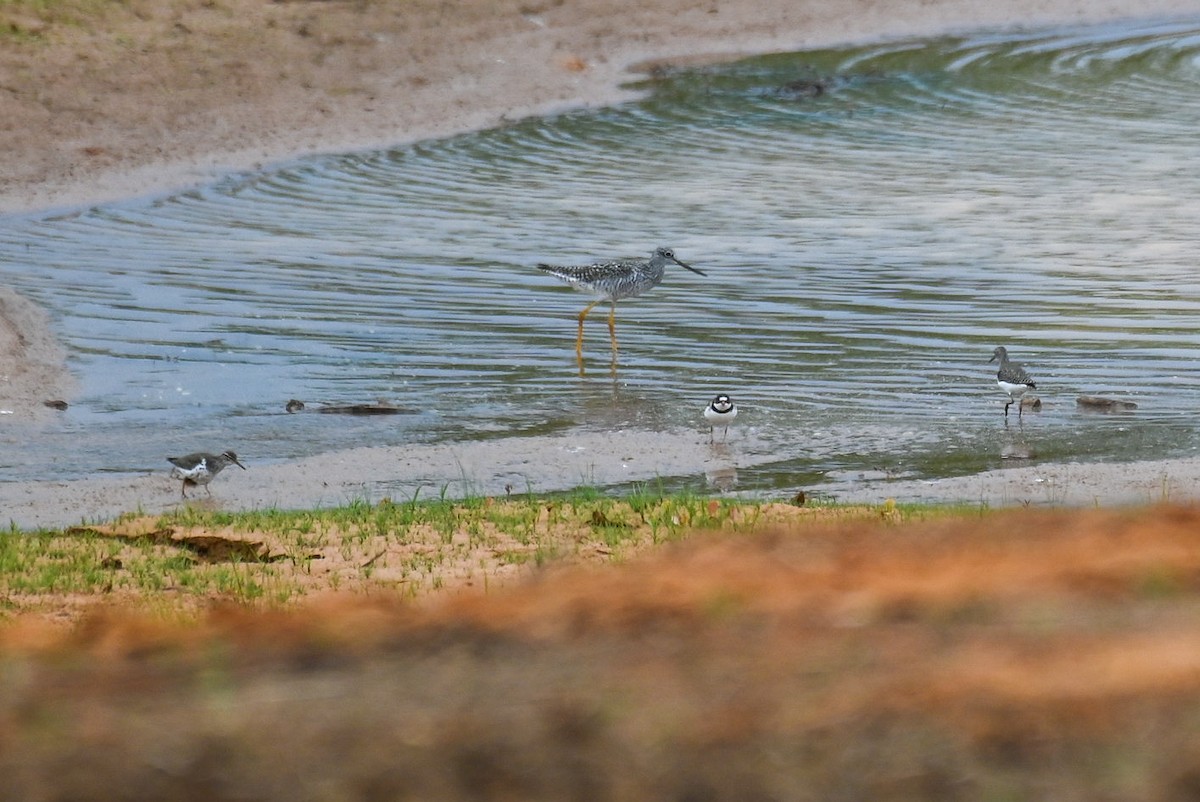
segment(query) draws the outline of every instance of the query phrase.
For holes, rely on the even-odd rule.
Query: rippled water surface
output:
[[[392,150],[309,159],[169,197],[105,205],[76,213],[0,219],[3,279],[52,310],[84,392],[55,426],[34,435],[9,433],[1,462],[8,478],[68,477],[92,471],[159,469],[167,452],[231,445],[261,461],[346,447],[570,431],[580,427],[702,428],[699,412],[709,395],[728,390],[743,407],[736,447],[774,457],[768,466],[741,473],[742,488],[763,490],[866,470],[923,477],[964,473],[1004,464],[1003,457],[1033,451],[1039,460],[1144,458],[1195,453],[1200,299],[1196,254],[1200,231],[1200,20],[935,39],[759,58],[647,80],[642,101]],[[597,308],[585,341],[588,375],[579,377],[573,351],[576,315],[586,301],[533,266],[647,253],[666,244],[708,277],[671,269],[662,287],[618,306],[619,370],[609,374],[605,307]],[[989,355],[1001,343],[1035,375],[1045,408],[1006,428]],[[392,401],[408,414],[368,418],[282,413],[291,397],[314,404]],[[1075,397],[1086,392],[1134,400],[1141,408],[1133,415],[1097,417],[1076,411]]]

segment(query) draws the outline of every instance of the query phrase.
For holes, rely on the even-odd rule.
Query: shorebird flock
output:
[[[564,266],[539,263],[537,268],[560,279],[576,290],[593,295],[595,299],[579,313],[575,351],[580,374],[584,374],[583,344],[585,319],[594,307],[606,301],[611,304],[608,321],[612,353],[612,369],[616,371],[618,348],[615,330],[616,301],[638,296],[662,283],[668,264],[674,264],[705,277],[704,272],[678,259],[672,249],[659,246],[648,259],[626,258],[575,266]],[[1022,397],[1037,386],[1021,365],[1009,359],[1006,347],[995,347],[991,361],[999,361],[996,384],[1009,398],[1003,409],[1006,420],[1010,406],[1017,403],[1019,419],[1023,413]],[[728,425],[737,415],[737,410],[727,394],[720,394],[705,408],[703,416],[710,424],[710,441],[717,425],[724,429],[723,440],[728,434]]]
[[[616,372],[618,349],[615,327],[616,301],[639,296],[662,283],[668,265],[676,265],[701,276],[707,276],[705,272],[680,260],[671,248],[659,247],[654,250],[648,259],[628,258],[574,265],[537,264],[537,268],[561,280],[573,288],[595,297],[577,316],[578,324],[575,351],[580,374],[584,374],[583,345],[585,320],[594,307],[606,301],[610,304],[608,323],[612,355],[612,370]],[[171,477],[182,480],[181,494],[186,500],[188,487],[203,486],[211,496],[210,483],[224,468],[235,464],[246,470],[234,451],[227,450],[219,454],[200,452],[167,459],[173,465]],[[1021,365],[1009,359],[1005,346],[997,346],[989,362],[998,362],[997,386],[1009,398],[1003,409],[1006,422],[1011,405],[1017,404],[1019,419],[1023,414],[1022,398],[1037,385]],[[722,443],[726,442],[730,425],[738,416],[738,409],[729,394],[719,393],[705,406],[702,414],[710,429],[709,443],[716,443],[715,432],[719,426],[722,430]],[[293,411],[290,401],[288,411]]]

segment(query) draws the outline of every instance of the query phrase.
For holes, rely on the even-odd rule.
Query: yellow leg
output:
[[[582,348],[584,329],[584,322],[586,317],[589,313],[600,301],[593,302],[585,307],[578,316],[578,331],[576,349],[577,361],[582,363]]]
[[[615,300],[610,309],[610,313],[608,317],[608,325],[610,333],[610,338],[614,361],[615,361],[618,348],[615,332]]]

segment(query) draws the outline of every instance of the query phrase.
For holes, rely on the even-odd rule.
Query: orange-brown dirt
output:
[[[122,613],[97,614],[70,631],[27,618],[0,629],[0,797],[25,800],[668,799],[939,799],[1186,800],[1200,791],[1200,508],[1160,507],[1122,511],[1014,511],[915,524],[863,523],[779,526],[751,535],[703,534],[617,567],[551,569],[505,591],[412,604],[358,594],[272,614],[227,608],[183,628]]]

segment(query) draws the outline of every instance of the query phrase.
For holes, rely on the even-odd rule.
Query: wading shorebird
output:
[[[1035,383],[1020,364],[1009,360],[1006,348],[1002,346],[997,346],[989,362],[998,361],[997,384],[1000,389],[1010,397],[1004,408],[1004,414],[1007,419],[1008,407],[1017,402],[1019,419],[1022,414],[1021,398],[1029,389],[1036,389]]]
[[[723,442],[727,439],[728,427],[738,415],[738,409],[727,394],[719,394],[705,408],[703,414],[710,427],[710,443],[715,441],[715,427],[719,425],[724,427]]]
[[[668,264],[673,263],[702,276],[706,273],[677,259],[670,248],[660,247],[655,250],[649,259],[624,259],[579,266],[559,266],[540,263],[537,268],[557,277],[576,289],[597,296],[596,300],[586,306],[579,314],[576,350],[577,361],[582,365],[582,344],[585,318],[595,306],[605,301],[612,303],[608,319],[614,366],[618,347],[615,332],[615,307],[618,300],[638,296],[661,283]]]
[[[180,457],[169,457],[168,461],[175,466],[171,472],[171,477],[182,479],[181,496],[188,499],[185,489],[189,486],[203,485],[211,496],[211,490],[208,486],[218,473],[229,465],[235,464],[245,470],[244,466],[233,451],[228,450],[218,455],[199,452]]]

